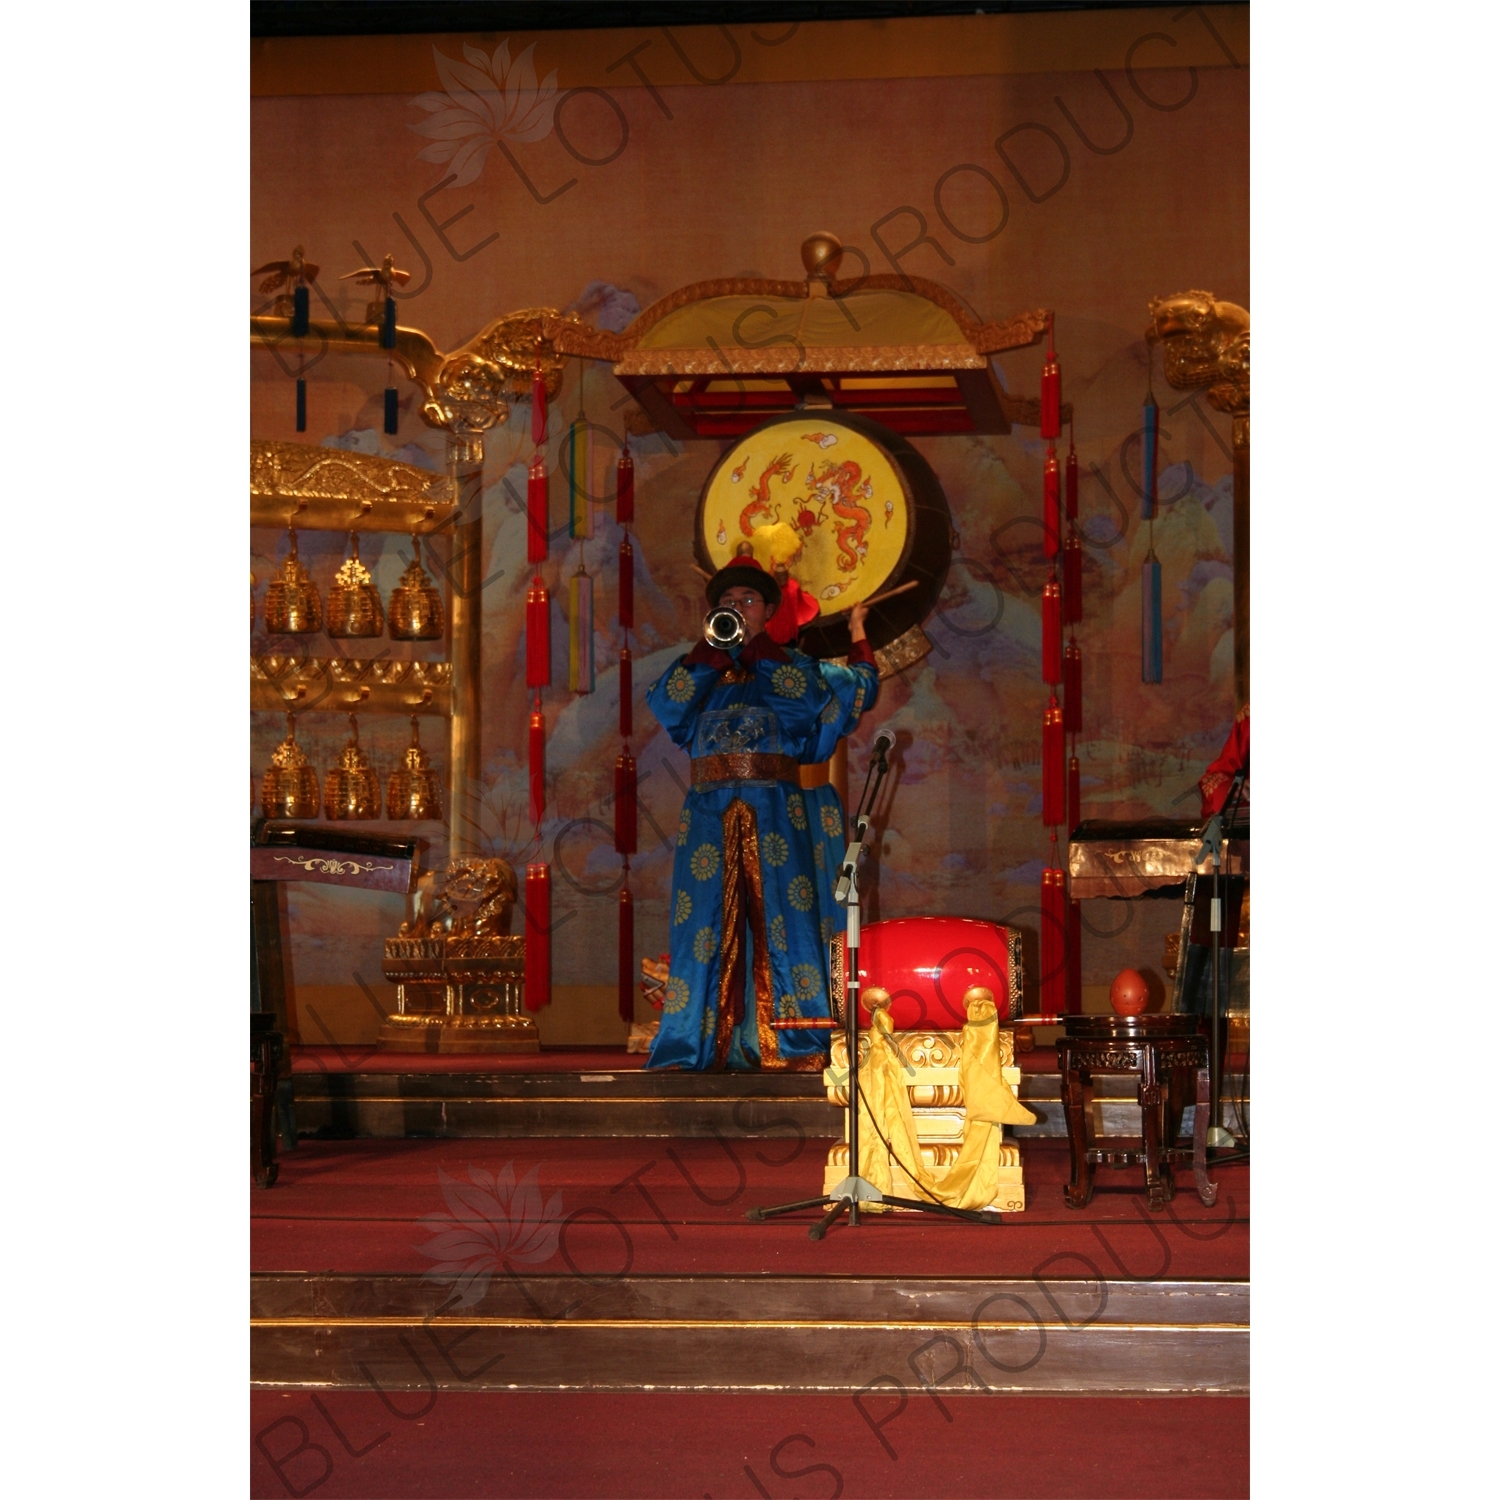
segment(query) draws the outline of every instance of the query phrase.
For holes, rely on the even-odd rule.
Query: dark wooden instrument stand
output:
[[[274,1185],[278,1174],[276,1108],[280,1068],[284,1053],[283,1036],[275,1027],[275,1016],[269,1012],[251,1012],[251,1101],[250,1140],[252,1181],[258,1186],[268,1188]]]
[[[1071,1157],[1071,1180],[1064,1190],[1068,1206],[1082,1209],[1093,1197],[1095,1165],[1126,1166],[1143,1164],[1149,1205],[1153,1210],[1163,1208],[1175,1193],[1172,1162],[1191,1159],[1198,1195],[1205,1206],[1215,1203],[1218,1188],[1207,1177],[1207,1136],[1211,1107],[1207,1041],[1200,1035],[1198,1018],[1190,1015],[1093,1016],[1072,1015],[1065,1020],[1066,1033],[1057,1044]],[[1104,1150],[1096,1148],[1090,1085],[1094,1074],[1134,1074],[1139,1077],[1138,1096],[1142,1119],[1142,1150]],[[1192,1147],[1177,1144],[1190,1086],[1194,1092],[1195,1121]]]

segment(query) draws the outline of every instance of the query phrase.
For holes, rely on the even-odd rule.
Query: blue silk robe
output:
[[[806,794],[792,781],[769,774],[704,781],[705,770],[734,770],[733,757],[786,757],[800,765],[825,762],[878,696],[878,676],[868,649],[856,647],[846,668],[777,645],[762,632],[734,658],[701,644],[674,665],[647,693],[646,703],[673,740],[699,763],[679,821],[672,887],[670,979],[648,1067],[696,1070],[735,1068],[819,1070],[827,1064],[827,1029],[773,1029],[772,1019],[828,1019],[827,944],[839,924],[832,894],[838,858],[843,854],[842,812],[831,786]],[[766,773],[767,762],[759,758],[751,769]]]

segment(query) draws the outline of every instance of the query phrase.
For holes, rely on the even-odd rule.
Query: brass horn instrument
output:
[[[708,644],[721,650],[726,650],[743,645],[748,638],[746,622],[742,614],[731,605],[719,605],[709,611],[704,620],[704,639]]]

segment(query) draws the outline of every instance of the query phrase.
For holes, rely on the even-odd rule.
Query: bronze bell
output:
[[[430,768],[427,755],[420,747],[418,717],[411,716],[412,740],[400,764],[389,779],[387,797],[387,817],[393,820],[441,820],[438,774]]]
[[[318,815],[318,783],[316,774],[294,737],[294,717],[290,712],[287,716],[287,737],[274,751],[271,765],[264,774],[261,787],[261,811],[266,819],[315,819]]]
[[[298,556],[296,531],[288,526],[290,549],[280,574],[269,583],[265,607],[265,622],[268,633],[275,635],[316,634],[322,627],[322,605],[316,586]]]
[[[373,583],[370,571],[360,562],[358,534],[351,531],[352,556],[345,560],[337,572],[329,595],[327,635],[338,638],[364,638],[380,636],[384,629],[384,616],[378,590]]]
[[[366,820],[378,818],[380,813],[380,791],[378,777],[359,745],[357,717],[350,714],[351,738],[340,753],[338,760],[325,776],[324,797],[324,815],[331,820]]]
[[[390,597],[389,624],[391,638],[399,640],[423,640],[440,639],[444,632],[444,610],[442,596],[422,567],[419,537],[413,535],[414,557]]]

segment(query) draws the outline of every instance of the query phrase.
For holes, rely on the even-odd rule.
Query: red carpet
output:
[[[438,1170],[467,1182],[471,1164],[495,1173],[509,1161],[518,1179],[536,1165],[544,1198],[561,1192],[566,1246],[578,1274],[868,1273],[876,1255],[881,1274],[1029,1276],[1050,1257],[1063,1253],[1084,1258],[1056,1274],[1140,1279],[1249,1278],[1249,1167],[1238,1163],[1212,1173],[1220,1185],[1216,1207],[1203,1208],[1182,1172],[1174,1203],[1157,1215],[1146,1211],[1143,1194],[1126,1189],[1141,1180],[1140,1169],[1098,1172],[1099,1190],[1086,1210],[1069,1210],[1061,1197],[1069,1166],[1065,1141],[1023,1142],[1029,1209],[992,1229],[908,1214],[885,1215],[857,1231],[839,1227],[819,1246],[804,1233],[811,1218],[747,1224],[745,1209],[819,1194],[827,1140],[738,1138],[721,1140],[577,1139],[306,1142],[282,1158],[278,1186],[251,1192],[253,1270],[271,1271],[421,1272],[433,1263],[416,1248],[431,1237],[416,1221],[444,1209]],[[570,1268],[556,1258],[530,1270],[566,1274]]]
[[[760,1497],[1080,1497],[1150,1497],[1237,1497],[1249,1494],[1249,1402],[1247,1398],[956,1397],[946,1402],[949,1421],[927,1395],[865,1397],[866,1418],[849,1395],[605,1395],[451,1392],[401,1395],[391,1407],[376,1392],[252,1392],[251,1496],[259,1497],[682,1497],[736,1500]]]

